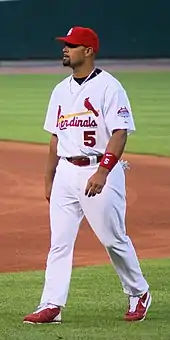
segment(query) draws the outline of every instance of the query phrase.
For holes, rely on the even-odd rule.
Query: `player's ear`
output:
[[[91,47],[87,47],[85,50],[85,56],[88,57],[93,55],[93,48]]]

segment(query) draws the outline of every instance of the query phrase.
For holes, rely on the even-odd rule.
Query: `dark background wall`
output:
[[[54,37],[60,35],[65,35],[73,25],[88,26],[96,30],[101,41],[101,50],[99,56],[101,58],[164,58],[170,57],[170,0],[135,0],[89,0],[84,1],[78,0],[59,0],[17,0],[7,2],[0,0],[0,59],[16,60],[35,59],[56,59],[61,57],[61,48],[60,44],[55,42]]]

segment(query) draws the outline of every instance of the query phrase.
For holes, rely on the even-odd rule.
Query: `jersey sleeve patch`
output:
[[[124,106],[120,108],[117,112],[117,114],[119,117],[126,118],[130,117],[130,114],[126,106]]]

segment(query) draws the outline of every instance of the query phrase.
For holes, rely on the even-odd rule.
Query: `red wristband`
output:
[[[118,158],[112,153],[105,153],[102,158],[101,163],[100,161],[100,166],[101,166],[108,169],[110,171],[112,170],[114,166],[118,163]]]

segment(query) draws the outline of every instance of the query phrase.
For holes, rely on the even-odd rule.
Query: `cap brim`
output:
[[[56,37],[56,40],[63,41],[61,42],[69,43],[75,45],[81,45],[83,44],[79,42],[81,41],[78,41],[72,37],[71,36],[68,36],[64,37]]]
[[[61,37],[57,37],[54,39],[62,42],[67,43],[74,45],[84,46],[88,47],[86,44],[81,41],[76,40],[76,38],[72,38],[74,37],[70,35],[70,36]],[[98,51],[96,51],[93,49],[96,54]]]

